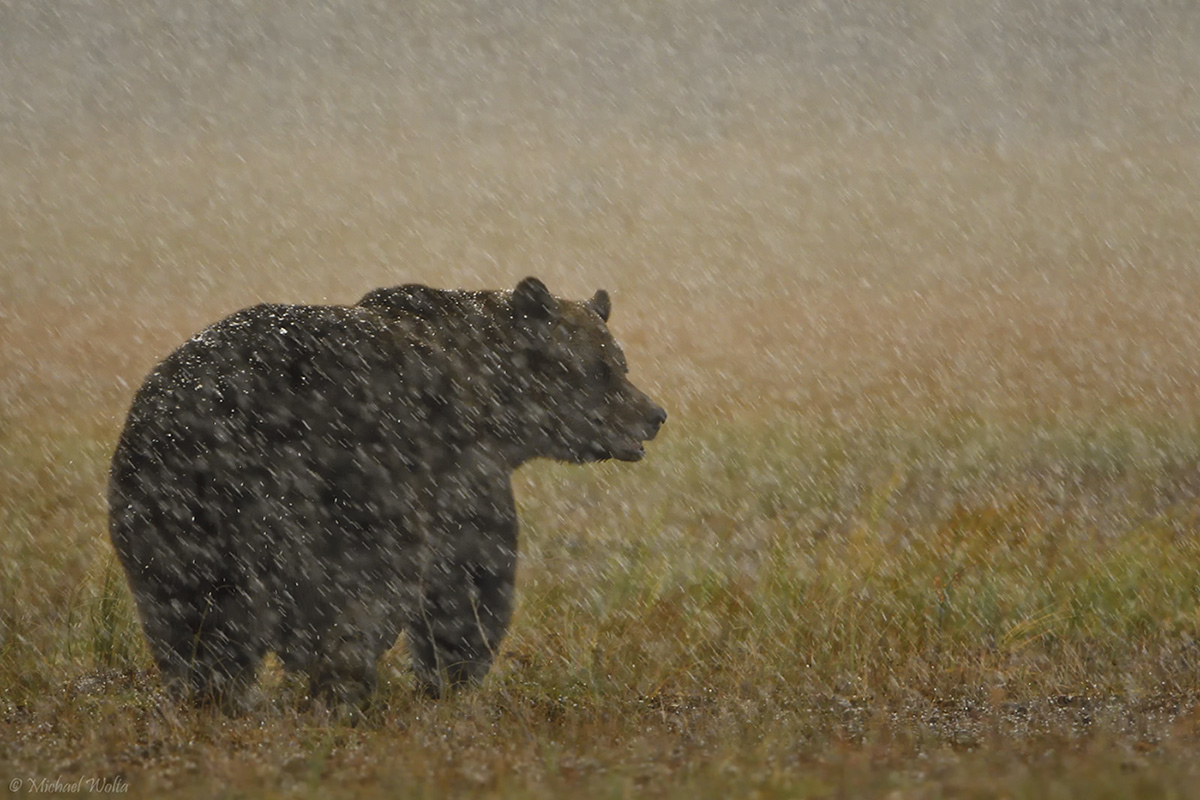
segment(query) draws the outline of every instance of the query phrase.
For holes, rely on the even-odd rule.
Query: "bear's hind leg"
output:
[[[312,660],[308,666],[311,696],[322,699],[341,711],[353,711],[367,707],[377,685],[377,661],[387,646],[388,620],[395,612],[387,603],[379,599],[351,595],[342,603],[338,603],[335,616],[321,625]],[[395,640],[394,627],[390,640]]]
[[[146,634],[157,664],[170,694],[180,701],[189,701],[200,705],[215,704],[230,714],[246,710],[266,646],[253,627],[255,623],[250,601],[244,592],[227,587],[218,587],[172,600],[157,599],[151,603],[143,603]]]

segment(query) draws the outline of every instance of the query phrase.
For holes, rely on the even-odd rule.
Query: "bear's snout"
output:
[[[665,423],[667,416],[667,412],[660,406],[652,402],[650,402],[650,409],[645,418],[645,426],[642,441],[648,441],[653,440],[657,435],[661,427]]]

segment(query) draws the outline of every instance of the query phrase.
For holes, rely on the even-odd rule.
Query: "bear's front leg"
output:
[[[510,482],[507,477],[483,488],[473,479],[468,487],[463,482],[449,481],[452,489],[435,508],[429,523],[429,561],[424,573],[418,605],[408,625],[408,638],[418,684],[426,694],[436,698],[461,685],[481,682],[487,673],[511,619],[517,552],[517,519]]]

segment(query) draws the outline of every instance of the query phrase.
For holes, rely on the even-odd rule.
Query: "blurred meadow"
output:
[[[829,3],[810,9],[697,2],[487,6],[470,3],[275,7],[264,2],[211,14],[162,0],[134,13],[75,3],[57,14],[1,3],[0,149],[0,779],[29,793],[40,779],[99,779],[137,796],[674,797],[1200,797],[1200,376],[1200,100],[1192,92],[1200,67],[1186,45],[1200,18],[1184,4],[936,4]],[[537,462],[517,474],[523,537],[516,618],[492,673],[480,689],[435,704],[414,695],[401,644],[386,656],[378,702],[357,726],[306,709],[300,684],[267,665],[265,708],[240,718],[172,706],[162,695],[106,531],[106,467],[132,393],[155,362],[204,325],[255,302],[351,303],[380,284],[507,289],[528,274],[573,299],[606,287],[634,379],[671,413],[644,462],[582,468]]]

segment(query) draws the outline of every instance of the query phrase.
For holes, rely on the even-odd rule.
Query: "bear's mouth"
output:
[[[630,435],[615,435],[605,444],[600,444],[596,446],[597,453],[600,459],[613,459],[628,462],[640,461],[645,455],[644,443],[640,438]]]
[[[623,461],[630,462],[640,461],[645,455],[645,449],[642,442],[631,437],[621,443],[618,447],[613,448],[612,454],[612,458]]]

